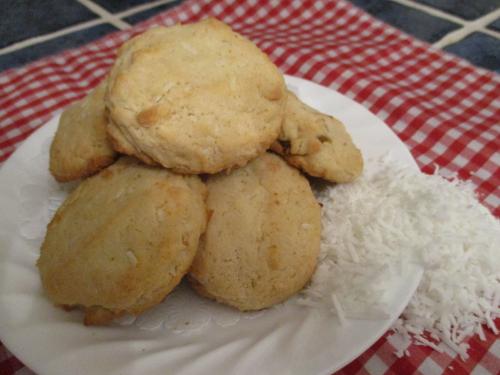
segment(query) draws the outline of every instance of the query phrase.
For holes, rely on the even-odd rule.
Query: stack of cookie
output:
[[[46,295],[56,304],[67,308],[80,307],[85,311],[85,324],[105,324],[124,314],[138,314],[161,302],[187,273],[191,286],[200,294],[244,311],[262,309],[283,301],[304,287],[315,270],[321,235],[320,209],[306,177],[299,171],[337,183],[350,182],[360,175],[363,167],[361,154],[340,122],[307,106],[286,89],[283,76],[269,58],[252,43],[215,19],[208,19],[195,24],[152,29],[124,44],[108,77],[84,99],[63,112],[50,152],[50,172],[60,182],[85,178],[60,207],[47,229],[38,264]]]

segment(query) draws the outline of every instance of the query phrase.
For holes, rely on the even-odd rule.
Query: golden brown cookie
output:
[[[127,42],[120,50],[114,66],[111,70],[106,100],[111,120],[108,131],[116,148],[120,151],[137,157],[147,163],[156,162],[179,173],[214,173],[230,167],[241,166],[265,151],[277,137],[282,123],[286,95],[283,77],[277,68],[264,53],[248,40],[215,19],[207,19],[198,23],[151,29]]]
[[[83,99],[73,104],[62,113],[56,133],[51,145],[50,154],[50,172],[58,181],[63,182],[79,179],[94,174],[103,168],[113,163],[116,158],[116,154],[107,138],[106,130],[107,120],[105,114],[104,96],[106,85],[105,80]]]
[[[314,272],[319,251],[321,226],[320,210],[306,178],[275,154],[266,153],[242,168],[232,171],[229,175],[222,173],[208,178],[207,185],[208,191],[207,204],[209,219],[206,233],[202,236],[199,249],[189,273],[192,286],[202,295],[243,310],[258,310],[283,301],[304,287]]]
[[[197,176],[180,176],[159,168],[146,166],[131,158],[123,158],[111,166],[81,183],[79,187],[69,195],[50,223],[41,250],[38,266],[45,292],[54,303],[67,307],[78,306],[85,310],[85,324],[104,324],[125,313],[136,315],[157,304],[177,285],[190,266],[198,246],[199,237],[206,227],[205,187]]]
[[[361,152],[354,144],[350,136],[341,122],[333,117],[319,112],[303,103],[293,93],[288,92],[285,118],[278,141],[272,145],[272,150],[280,154],[292,165],[302,170],[309,175],[322,178],[332,182],[341,183],[351,182],[361,175],[363,168],[363,160]]]

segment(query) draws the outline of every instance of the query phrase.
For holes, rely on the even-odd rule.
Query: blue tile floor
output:
[[[46,0],[41,1],[23,0],[16,0],[15,2],[3,1],[0,2],[0,12],[2,19],[0,23],[0,48],[2,48],[25,39],[53,32],[75,24],[97,18],[98,16],[76,1]],[[50,13],[50,17],[46,16]]]
[[[423,10],[408,7],[395,0],[351,0],[352,3],[362,8],[372,15],[420,39],[432,44],[438,41],[451,31],[455,31],[467,26],[467,22],[484,16],[500,8],[500,0],[423,0],[407,1],[403,3],[419,3],[453,16],[452,19],[461,18],[460,24],[428,13]],[[490,23],[485,31],[480,30],[466,34],[464,38],[445,46],[444,50],[463,58],[480,67],[495,71],[500,73],[500,18]],[[491,29],[496,35],[488,35],[484,33]]]
[[[500,6],[500,1],[496,0],[415,0],[416,2],[428,5],[435,8],[442,10],[447,13],[455,15],[467,20],[473,20],[486,14],[493,11]]]
[[[488,25],[488,28],[492,30],[500,31],[500,18],[498,19],[497,20],[493,22]]]
[[[469,35],[459,42],[445,47],[445,50],[468,60],[474,64],[481,66],[487,69],[497,71],[495,72],[500,72],[500,40],[491,36],[478,32],[476,32]]]
[[[105,9],[111,13],[115,13],[124,11],[136,6],[145,4],[152,1],[150,0],[93,0],[93,2],[98,4]]]
[[[389,0],[351,0],[351,2],[376,17],[420,39],[431,43],[437,41],[451,31],[458,29],[460,25],[428,14],[416,9],[413,9]]]
[[[81,2],[74,0],[46,0],[42,1],[24,0],[9,1],[0,0],[0,13],[3,17],[0,26],[0,71],[10,68],[17,67],[65,49],[77,47],[115,30],[140,22],[181,3],[183,0],[90,0]],[[500,14],[490,14],[500,7],[500,0],[350,0],[356,5],[376,17],[426,42],[437,45],[484,68],[500,72]],[[105,19],[84,4],[91,3],[113,15],[114,19]],[[485,16],[488,22],[478,28],[470,30],[463,29],[471,21]],[[445,39],[449,32],[465,31],[464,37],[457,41],[453,38]],[[68,27],[78,26],[80,31],[71,32]],[[453,44],[447,44],[449,39],[453,40]],[[88,21],[94,21],[87,26]]]
[[[48,56],[67,49],[74,48],[96,39],[117,30],[114,26],[107,24],[102,24],[66,35],[19,50],[4,55],[0,55],[0,71],[20,66],[32,61],[37,60],[45,56]]]
[[[137,13],[124,19],[127,22],[131,24],[135,24],[141,22],[150,18],[159,13],[167,10],[182,3],[182,0],[177,0],[170,3],[153,8],[142,12]]]

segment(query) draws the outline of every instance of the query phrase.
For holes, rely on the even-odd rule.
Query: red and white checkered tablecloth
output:
[[[456,172],[459,177],[473,182],[484,204],[500,218],[500,76],[473,66],[464,61],[440,51],[372,18],[346,1],[191,0],[130,29],[114,33],[83,47],[40,60],[27,66],[0,73],[0,164],[4,162],[22,141],[54,115],[56,111],[84,95],[101,80],[113,63],[117,47],[132,36],[154,25],[170,25],[198,20],[209,15],[219,18],[253,41],[268,54],[284,73],[305,78],[330,87],[364,105],[389,125],[407,146],[424,172],[431,172],[437,164],[446,172]],[[409,349],[410,356],[397,359],[388,333],[358,358],[341,370],[337,374],[431,374],[448,373],[500,374],[500,339],[486,328],[486,341],[481,341],[477,336],[470,339],[470,358],[464,363],[451,353],[437,353],[426,347],[412,345]],[[0,374],[31,374],[29,370],[0,343]]]

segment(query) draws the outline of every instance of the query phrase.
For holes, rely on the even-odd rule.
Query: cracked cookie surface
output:
[[[349,134],[342,123],[333,117],[319,112],[299,100],[292,92],[288,91],[288,95],[284,121],[279,138],[272,146],[272,150],[280,154],[292,165],[312,176],[322,178],[331,182],[342,183],[351,182],[361,175],[363,168],[363,160],[361,152],[354,144]]]
[[[111,121],[108,127],[108,132],[117,150],[137,157],[147,163],[157,163],[181,173],[215,173],[224,169],[243,165],[264,152],[278,136],[283,117],[286,98],[284,79],[277,68],[262,51],[247,39],[234,32],[226,25],[213,18],[193,24],[154,28],[134,38],[122,46],[110,75],[106,103]]]
[[[85,311],[85,324],[104,324],[125,313],[136,315],[157,304],[177,285],[190,266],[197,248],[200,235],[206,227],[205,187],[197,176],[180,176],[163,169],[144,165],[132,158],[125,157],[98,174],[84,181],[68,197],[56,213],[48,227],[38,263],[42,284],[47,295],[55,304],[67,307],[82,307]]]
[[[105,113],[104,96],[106,84],[106,80],[101,83],[84,98],[68,107],[61,115],[58,127],[50,148],[50,172],[58,181],[63,182],[71,181],[92,175],[114,162],[117,156],[110,143],[106,133],[107,119]]]
[[[190,284],[202,295],[243,310],[258,310],[283,301],[304,287],[314,272],[319,251],[321,226],[320,217],[320,208],[314,197],[307,179],[278,156],[267,152],[244,167],[232,171],[229,175],[224,173],[209,177],[207,181],[209,220],[206,233],[201,237],[199,249],[189,273]]]

